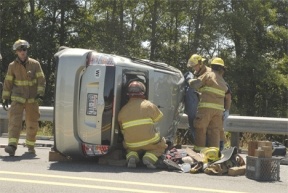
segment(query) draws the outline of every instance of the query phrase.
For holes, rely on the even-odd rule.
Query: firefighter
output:
[[[155,130],[154,124],[162,119],[163,115],[156,105],[149,101],[145,99],[145,94],[146,90],[145,86],[142,82],[138,81],[132,81],[129,85],[127,91],[129,98],[128,102],[120,111],[118,117],[119,124],[124,138],[123,145],[127,152],[126,156],[127,164],[128,168],[135,168],[140,161],[141,154],[145,153],[144,154],[142,160],[143,164],[147,166],[147,168],[154,169],[159,157],[164,153],[167,146],[166,142],[164,137],[161,137],[159,132]]]
[[[8,132],[9,136],[8,146],[5,147],[5,152],[7,152],[10,156],[14,156],[16,151],[19,138],[22,127],[22,123],[23,113],[25,109],[26,137],[26,145],[28,148],[28,153],[35,154],[34,143],[35,145],[37,131],[39,126],[38,121],[40,117],[38,99],[43,99],[46,83],[43,71],[39,62],[34,59],[30,58],[27,54],[27,50],[30,46],[28,42],[25,40],[18,39],[13,45],[13,49],[16,53],[17,56],[15,60],[9,64],[7,73],[4,82],[2,97],[3,100],[2,105],[4,109],[8,109],[8,106],[11,102],[11,105],[8,111],[9,122],[8,125]]]
[[[190,87],[188,82],[192,79],[198,77],[206,72],[211,71],[211,68],[207,67],[204,63],[205,59],[201,57],[201,56],[197,54],[193,54],[189,59],[187,63],[187,68],[193,70],[193,74],[190,70],[184,74],[185,80],[186,80],[185,89],[185,113],[187,114],[188,118],[189,128],[191,132],[192,142],[194,142],[195,138],[195,129],[193,125],[194,120],[196,116],[198,103],[199,99],[199,94],[195,89]]]
[[[207,72],[211,71],[211,68],[205,65],[205,63],[206,59],[201,57],[201,56],[197,54],[193,54],[189,59],[187,65],[187,67],[189,67],[193,69],[194,70],[193,75],[194,73],[194,76],[198,77],[202,75]]]
[[[220,136],[223,129],[223,116],[224,108],[225,94],[228,90],[227,84],[223,78],[223,75],[225,71],[224,61],[220,58],[214,58],[211,63],[211,67],[212,71],[206,73],[195,79],[189,80],[189,84],[192,88],[199,89],[200,87],[201,93],[200,102],[199,102],[197,115],[194,121],[195,133],[195,143],[194,150],[199,152],[205,147],[220,147]]]

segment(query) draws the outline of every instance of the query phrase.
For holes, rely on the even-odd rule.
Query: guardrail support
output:
[[[7,133],[8,131],[8,119],[0,119],[0,137],[2,133]]]
[[[240,133],[239,132],[231,132],[230,146],[232,147],[236,146],[239,150]]]

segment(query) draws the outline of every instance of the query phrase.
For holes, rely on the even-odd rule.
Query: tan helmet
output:
[[[29,48],[30,47],[29,43],[25,40],[22,40],[20,39],[16,41],[13,45],[13,49],[14,51],[18,49],[18,48],[22,46],[22,47]]]
[[[128,89],[128,93],[126,93],[130,96],[142,96],[144,95],[146,91],[146,87],[145,86],[142,82],[138,81],[133,81],[129,84]]]
[[[225,67],[224,66],[224,62],[221,58],[217,57],[215,58],[211,61],[211,65],[217,65]]]
[[[187,66],[187,67],[191,67],[196,66],[199,62],[200,61],[205,61],[205,59],[201,57],[201,56],[197,54],[193,54],[188,61]]]

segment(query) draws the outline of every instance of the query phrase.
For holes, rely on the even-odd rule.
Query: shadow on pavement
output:
[[[8,156],[10,155],[4,156],[0,156],[0,159],[3,161],[14,162],[24,160],[39,159],[41,159],[36,157],[37,155],[26,152],[23,154],[21,155],[23,156]]]
[[[50,164],[49,170],[53,170],[69,172],[98,172],[108,173],[106,172],[117,173],[129,172],[138,173],[151,173],[160,172],[164,170],[162,169],[149,169],[142,165],[142,164],[136,167],[138,168],[128,168],[125,166],[121,166],[103,165],[96,163],[98,162],[88,161],[68,161],[64,162],[54,162]]]

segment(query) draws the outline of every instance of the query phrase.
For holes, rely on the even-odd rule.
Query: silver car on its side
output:
[[[122,106],[126,104],[128,100],[126,93],[127,84],[132,80],[137,80],[141,81],[146,85],[147,91],[147,99],[157,105],[163,113],[164,117],[156,126],[161,135],[165,137],[167,141],[173,142],[176,132],[181,113],[183,112],[184,78],[180,70],[166,64],[142,59],[125,58],[120,56],[96,52],[92,50],[75,48],[66,48],[55,54],[56,70],[56,76],[54,114],[54,150],[66,156],[73,158],[97,157],[106,154],[115,147],[122,145],[122,138],[117,119],[118,113]]]

